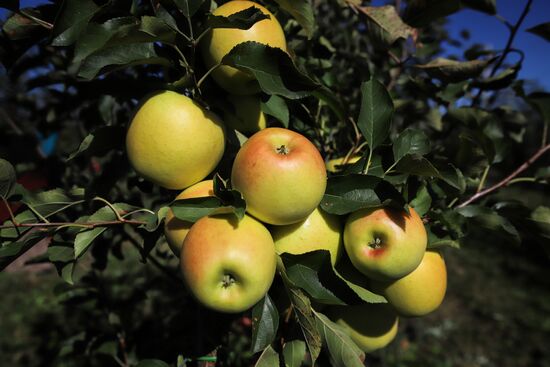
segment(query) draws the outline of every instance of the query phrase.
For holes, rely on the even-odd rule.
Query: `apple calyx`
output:
[[[372,248],[373,249],[379,249],[383,247],[383,246],[381,238],[377,237],[376,236],[373,240],[368,243],[368,246]]]
[[[222,281],[222,287],[224,288],[228,288],[237,281],[236,280],[231,274],[224,274]]]
[[[277,153],[283,155],[285,155],[289,154],[290,151],[284,144],[276,148]]]

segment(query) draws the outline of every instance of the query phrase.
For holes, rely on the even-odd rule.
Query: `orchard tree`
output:
[[[0,2],[11,13],[2,25],[0,53],[3,66],[0,115],[0,269],[5,268],[35,246],[47,244],[47,251],[32,261],[52,263],[67,285],[55,290],[67,310],[67,322],[80,327],[47,362],[59,365],[182,366],[193,364],[280,366],[363,366],[366,353],[390,343],[397,331],[398,317],[425,315],[438,307],[445,293],[446,271],[440,249],[482,242],[488,246],[498,240],[530,246],[535,253],[549,253],[550,208],[525,199],[521,193],[548,191],[550,94],[532,90],[530,82],[518,78],[524,54],[514,40],[533,2],[527,0],[516,24],[497,16],[496,0],[398,1],[380,7],[356,0],[267,0],[260,3],[195,0],[56,0],[31,8],[20,8],[18,0]],[[507,45],[495,50],[476,44],[459,55],[443,57],[442,42],[460,43],[445,31],[445,17],[468,7],[503,21],[509,29]],[[226,253],[240,253],[242,260],[223,275],[223,289],[264,277],[243,304],[229,306],[190,268],[213,270]],[[275,159],[261,154],[262,137],[274,140]],[[528,30],[550,41],[549,22]],[[207,178],[201,192],[180,191]],[[224,233],[243,230],[229,244]],[[259,243],[266,243],[261,252],[248,251]],[[302,229],[306,217],[315,234]],[[219,242],[228,242],[227,249],[212,250]],[[505,192],[511,185],[519,187],[514,196]],[[251,170],[263,161],[265,170]]]

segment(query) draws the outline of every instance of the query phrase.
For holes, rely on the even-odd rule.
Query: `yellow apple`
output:
[[[198,301],[207,307],[221,312],[236,313],[249,309],[263,297],[271,286],[276,270],[277,257],[272,237],[267,229],[258,221],[247,215],[240,221],[230,214],[203,217],[193,224],[184,241],[180,258],[180,263],[183,276],[188,288]]]
[[[173,211],[171,209],[166,213],[164,230],[166,239],[169,246],[173,253],[178,257],[180,256],[181,248],[184,240],[193,223],[178,219],[174,215]],[[213,181],[211,180],[205,180],[191,186],[180,193],[175,199],[177,200],[201,197],[214,196]]]
[[[247,211],[263,222],[276,225],[285,225],[299,222],[306,219],[319,204],[325,192],[327,176],[324,162],[318,150],[307,138],[291,130],[280,128],[267,128],[255,134],[246,141],[237,153],[232,169],[231,182],[234,188],[241,192],[247,204]]]
[[[159,185],[169,189],[182,189],[200,181],[210,174],[220,161],[225,149],[225,137],[223,125],[216,115],[204,109],[190,98],[171,91],[165,91],[156,94],[149,98],[140,106],[132,120],[126,135],[126,147],[129,160],[132,165],[141,176]]]
[[[354,267],[364,274],[373,279],[382,280],[398,279],[412,272],[420,263],[424,255],[427,244],[427,234],[421,219],[413,208],[409,209],[410,215],[404,211],[390,208],[379,208],[377,209],[364,209],[354,212],[348,217],[344,231],[344,243],[346,251]]]
[[[316,208],[305,220],[297,223],[283,226],[271,226],[270,231],[274,240],[277,253],[302,254],[308,252],[318,250],[327,250],[330,252],[331,262],[334,265],[340,256],[342,247],[342,225],[338,216],[332,215]]]
[[[246,96],[229,95],[227,99],[231,104],[230,108],[224,108],[223,113],[224,122],[227,126],[247,135],[252,134],[262,129],[266,128],[266,118],[261,108],[261,101],[258,95]]]
[[[393,309],[388,304],[382,303],[377,304],[365,304],[349,306],[335,306],[330,308],[328,316],[336,323],[344,328],[347,333],[360,349],[367,353],[377,350],[386,346],[395,338],[398,328],[398,317]]]
[[[237,44],[249,41],[253,41],[279,48],[286,52],[286,41],[283,29],[273,14],[263,6],[251,1],[234,0],[226,3],[216,9],[212,15],[226,17],[251,7],[255,7],[265,14],[269,15],[269,19],[264,19],[255,23],[255,24],[247,30],[231,28],[216,28],[209,32],[201,42],[201,51],[207,68],[210,68],[220,63],[223,57]],[[213,79],[223,88],[233,94],[253,94],[260,91],[259,85],[252,74],[224,65],[216,68],[212,74]]]
[[[446,266],[443,257],[439,252],[431,251],[426,251],[421,263],[414,271],[402,278],[394,281],[385,283],[376,282],[372,285],[378,293],[382,294],[400,315],[405,316],[422,316],[430,313],[438,308],[442,302],[446,293],[447,281],[447,277]]]

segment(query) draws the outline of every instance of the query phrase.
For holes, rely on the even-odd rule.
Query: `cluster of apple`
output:
[[[180,259],[182,274],[189,289],[199,302],[221,312],[242,312],[256,304],[268,291],[276,274],[277,254],[288,253],[299,254],[321,249],[330,252],[332,266],[347,256],[355,268],[371,281],[371,288],[388,299],[388,304],[370,304],[329,308],[326,313],[346,329],[354,341],[367,352],[384,346],[395,337],[397,329],[397,315],[418,316],[431,312],[441,304],[446,288],[446,274],[444,261],[438,253],[426,251],[427,237],[422,221],[412,207],[408,212],[385,208],[359,210],[348,217],[344,227],[341,218],[318,209],[327,185],[327,167],[317,148],[305,137],[288,129],[259,126],[255,116],[252,131],[258,130],[241,147],[233,161],[230,184],[245,198],[247,214],[239,221],[232,213],[206,216],[193,223],[177,219],[170,210],[165,219],[165,235],[170,248]],[[175,199],[187,199],[214,195],[213,180],[203,180],[212,173],[224,154],[227,123],[189,98],[171,91],[163,91],[151,96],[142,103],[134,116],[127,132],[126,147],[130,162],[141,176],[165,188],[177,190],[184,189]],[[275,37],[281,48],[285,47],[284,35],[278,21],[263,7],[249,1],[231,1],[218,8],[213,14],[227,16],[254,5],[271,18],[257,22],[249,30],[213,29],[201,44],[206,65],[216,65],[235,44],[251,40],[267,43]],[[257,91],[257,83],[250,74],[222,65],[211,74],[221,87],[243,95],[235,100],[244,100]],[[269,40],[261,39],[267,33]]]

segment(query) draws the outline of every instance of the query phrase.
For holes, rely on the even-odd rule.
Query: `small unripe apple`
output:
[[[336,306],[330,308],[328,315],[334,322],[343,327],[352,340],[356,343],[359,348],[368,353],[387,346],[396,336],[398,328],[398,317],[393,309],[387,303],[381,303],[377,304],[365,304],[349,306]]]
[[[317,208],[304,220],[297,223],[284,226],[271,226],[270,231],[274,240],[276,249],[278,253],[302,254],[308,252],[318,250],[327,250],[330,252],[331,262],[334,266],[340,255],[343,247],[341,234],[342,230],[342,224],[338,216],[329,214]]]
[[[184,240],[193,223],[178,219],[174,214],[171,208],[167,213],[165,219],[165,225],[164,229],[167,242],[174,255],[178,257],[180,256],[181,248]],[[214,196],[213,181],[211,180],[205,180],[185,189],[174,199],[178,200],[201,197]]]
[[[189,289],[199,302],[212,309],[223,312],[236,313],[244,311],[250,308],[260,300],[268,291],[273,281],[276,269],[277,257],[272,237],[269,232],[260,222],[249,216],[245,215],[243,219],[239,221],[231,214],[202,217],[192,226],[184,240],[180,258],[180,265],[184,279]]]
[[[306,137],[287,129],[279,128],[267,128],[255,134],[246,141],[237,153],[232,169],[231,182],[234,188],[241,192],[247,204],[247,211],[263,222],[276,225],[285,225],[299,222],[306,219],[319,204],[325,192],[327,177],[324,162],[318,150]]]
[[[376,209],[364,209],[354,212],[349,216],[344,229],[344,243],[346,251],[354,267],[370,278],[383,281],[398,279],[412,272],[420,263],[424,255],[427,244],[427,234],[421,219],[413,208],[409,208],[409,215],[405,211],[391,208],[380,208]]]
[[[400,315],[410,317],[427,315],[437,309],[441,304],[445,295],[447,284],[447,275],[446,266],[443,257],[439,252],[431,251],[426,252],[419,266],[409,274],[402,278],[391,282],[375,282],[373,285],[374,290],[383,295]]]

